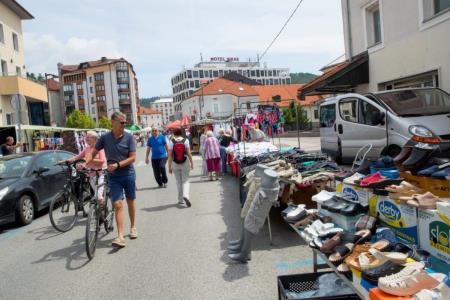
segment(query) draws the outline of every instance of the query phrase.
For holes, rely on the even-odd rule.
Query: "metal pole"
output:
[[[298,104],[296,103],[295,103],[296,111],[297,127],[297,134],[298,144],[298,148],[300,148],[300,137],[299,122],[298,108]]]

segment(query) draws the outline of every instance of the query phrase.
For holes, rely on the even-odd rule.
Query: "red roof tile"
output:
[[[284,85],[276,85],[252,86],[258,92],[259,96],[259,100],[264,103],[270,102],[271,103],[275,103],[281,107],[285,107],[289,105],[293,101],[297,101],[298,104],[303,105],[309,105],[323,98],[320,96],[307,96],[304,101],[299,101],[297,98],[297,94],[298,90],[302,88],[305,84],[288,84]],[[280,96],[280,102],[273,102],[272,99],[273,96]]]
[[[53,91],[59,91],[60,89],[60,87],[59,82],[53,79],[47,79],[47,86],[48,90]]]
[[[191,95],[191,97],[205,95],[213,95],[230,94],[239,97],[253,96],[257,96],[258,94],[252,86],[245,84],[228,80],[223,78],[217,78],[203,87],[203,89],[201,88]]]
[[[140,106],[138,111],[138,115],[145,115],[158,114],[162,114],[156,110],[149,108],[145,108],[147,107]]]

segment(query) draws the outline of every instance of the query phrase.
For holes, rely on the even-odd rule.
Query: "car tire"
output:
[[[390,145],[385,152],[385,155],[389,156],[393,158],[395,158],[402,150],[402,148],[398,146],[394,145]]]
[[[25,194],[20,197],[17,209],[17,220],[19,224],[24,225],[30,224],[33,221],[35,212],[35,206],[32,197],[29,195]]]

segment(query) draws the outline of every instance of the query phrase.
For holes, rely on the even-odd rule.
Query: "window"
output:
[[[7,63],[5,60],[1,60],[1,74],[4,76],[8,76]]]
[[[104,79],[104,74],[103,72],[101,73],[94,73],[94,80],[97,81],[103,81]]]
[[[116,65],[116,70],[127,70],[127,63],[125,62],[118,62]]]
[[[3,24],[0,23],[0,43],[5,43],[4,38]]]
[[[103,96],[97,96],[96,98],[97,102],[102,102],[106,101],[106,96],[102,95]]]
[[[339,109],[341,117],[343,120],[356,123],[357,121],[357,99],[346,99],[339,102]]]
[[[213,71],[213,76],[211,77],[218,77],[219,76],[218,71]]]
[[[56,168],[57,158],[53,153],[48,153],[41,155],[36,159],[35,164],[34,170],[37,170],[41,168],[45,168],[54,169]]]
[[[79,95],[77,96],[78,100],[83,100],[83,95]]]
[[[360,114],[359,123],[373,126],[378,125],[378,123],[381,113],[379,109],[369,103],[365,101],[359,100],[360,106]]]
[[[319,117],[319,112],[316,108],[316,110],[314,110],[314,119],[318,119]]]
[[[199,77],[199,71],[193,71],[193,77],[195,78]]]
[[[15,51],[19,51],[19,46],[18,37],[16,33],[12,33],[13,45],[13,47]]]
[[[77,84],[77,90],[82,90],[83,89],[82,84]]]
[[[95,87],[96,91],[105,91],[105,86],[103,85],[96,85]]]
[[[214,113],[218,113],[219,111],[219,107],[218,103],[214,103],[213,105],[213,109]]]
[[[442,12],[450,9],[450,0],[435,0],[433,1],[434,7],[434,14],[438,14]]]
[[[89,77],[89,82],[92,83],[92,76]]]
[[[251,77],[255,77],[256,75],[256,74],[255,70],[252,70],[251,73]]]
[[[188,78],[192,78],[192,71],[190,70],[187,71]]]
[[[382,41],[382,19],[380,6],[378,1],[375,2],[366,7],[365,12],[366,31],[367,43],[368,48],[383,42]]]
[[[18,66],[16,66],[16,74],[17,76],[21,76],[21,68]]]
[[[90,87],[90,93],[93,93],[93,87]]]
[[[12,125],[12,113],[6,113],[6,125]]]
[[[73,85],[71,84],[67,84],[63,85],[63,91],[65,92],[69,92],[73,91]]]
[[[194,88],[194,84],[195,86],[194,81],[189,81],[190,87],[190,88]]]
[[[195,80],[195,88],[199,88],[200,86],[199,80]]]
[[[335,104],[331,104],[329,105],[325,105],[320,107],[320,126],[321,128],[326,127],[331,127],[333,126],[335,122],[336,114]]]

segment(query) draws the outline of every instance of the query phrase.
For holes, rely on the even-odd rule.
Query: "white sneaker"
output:
[[[297,208],[296,208],[288,213],[287,214],[286,216],[289,217],[293,217],[298,215],[301,211],[305,209],[305,205],[303,204],[299,205],[298,204]]]
[[[322,203],[323,202],[331,199],[334,195],[334,194],[325,190],[322,190],[321,192],[313,196],[312,197],[312,201],[314,201],[318,203]]]

